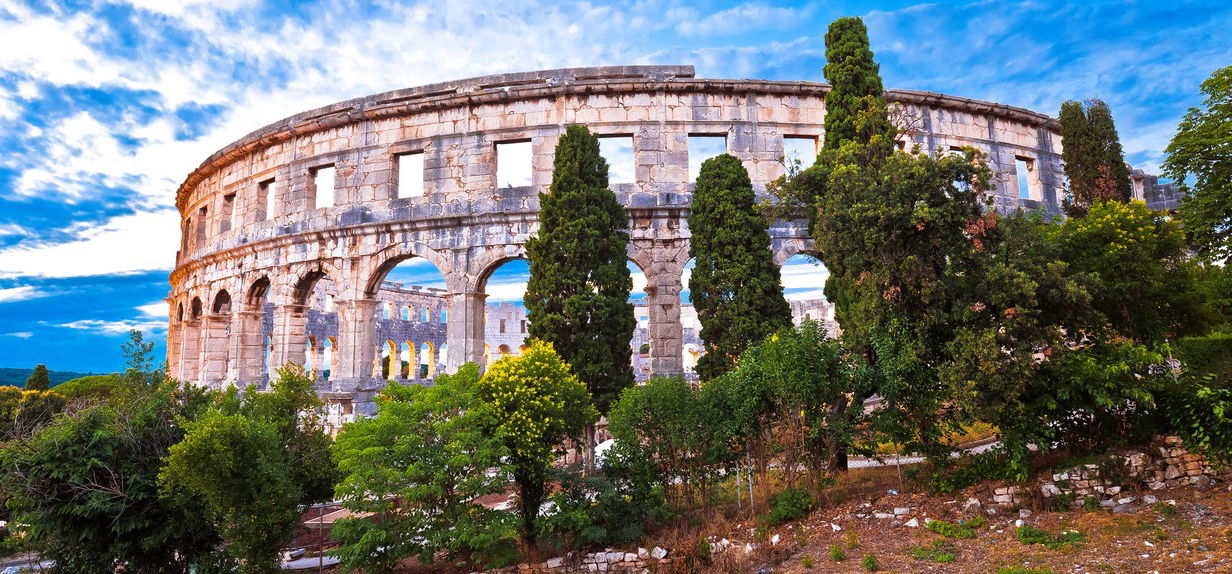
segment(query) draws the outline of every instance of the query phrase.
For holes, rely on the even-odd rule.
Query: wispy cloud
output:
[[[46,296],[46,293],[32,286],[19,286],[17,287],[0,289],[0,303],[4,303],[22,301]]]
[[[3,336],[16,338],[23,339],[29,339],[33,336],[33,332],[24,331],[22,332],[12,332],[3,334]]]
[[[125,334],[134,329],[142,332],[151,333],[164,332],[167,328],[166,321],[154,321],[120,320],[112,321],[93,319],[84,319],[55,325],[55,326],[79,330],[90,331],[107,335]]]

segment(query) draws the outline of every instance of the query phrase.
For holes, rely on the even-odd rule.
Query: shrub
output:
[[[935,471],[929,478],[928,490],[933,493],[947,493],[954,492],[987,480],[1012,479],[1012,465],[1008,464],[1007,457],[1001,452],[993,450],[970,456],[960,458],[947,468]]]
[[[941,520],[933,520],[926,525],[928,529],[947,538],[964,539],[975,538],[975,529],[983,526],[985,522],[982,518],[978,517],[971,521],[956,523],[952,523]]]
[[[830,546],[829,550],[832,561],[839,562],[845,560],[846,556],[844,550],[836,544]]]
[[[930,560],[935,562],[944,563],[952,562],[956,559],[957,547],[952,543],[942,540],[935,540],[931,547],[915,547],[910,550],[909,554],[914,558],[921,560]]]
[[[865,569],[870,572],[878,571],[880,567],[879,563],[875,555],[871,554],[867,554],[862,560],[862,564]]]
[[[803,517],[813,508],[814,502],[811,495],[805,490],[800,488],[789,488],[775,495],[771,496],[769,501],[771,508],[770,512],[763,517],[763,522],[773,525],[780,524]]]
[[[812,569],[814,565],[814,561],[811,555],[805,554],[801,560],[801,564],[802,568],[807,569]]]

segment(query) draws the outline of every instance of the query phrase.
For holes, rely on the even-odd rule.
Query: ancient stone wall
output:
[[[384,343],[378,294],[390,268],[415,256],[432,262],[444,278],[447,305],[445,369],[470,361],[484,362],[486,278],[503,262],[524,256],[525,240],[537,231],[539,193],[548,191],[554,146],[568,124],[583,123],[601,137],[617,137],[630,144],[632,182],[612,184],[630,216],[630,259],[647,275],[649,371],[681,374],[684,337],[680,314],[681,273],[688,259],[691,136],[717,136],[748,168],[758,191],[783,173],[784,141],[821,138],[826,85],[817,83],[695,79],[689,66],[566,69],[493,76],[383,93],[304,112],[255,131],[211,156],[183,182],[176,195],[184,232],[171,281],[168,359],[174,377],[210,384],[260,379],[267,364],[308,363],[312,297],[319,286],[332,282],[335,320],[331,376],[322,391],[363,401],[381,383],[371,375]],[[1023,206],[1058,213],[1061,144],[1055,120],[1028,110],[925,92],[893,91],[887,95],[911,121],[902,143],[934,150],[971,145],[985,152],[998,177],[994,194],[999,208]],[[771,227],[776,262],[813,248],[802,219],[778,222]],[[507,156],[503,168],[524,168],[529,186],[498,186],[502,143],[530,142],[530,166],[515,166]],[[1026,188],[1020,190],[1017,169],[1023,165]]]

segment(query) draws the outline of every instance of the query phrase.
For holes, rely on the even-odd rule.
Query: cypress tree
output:
[[[790,307],[784,298],[779,269],[773,260],[767,223],[754,209],[755,198],[749,175],[739,160],[728,153],[704,161],[698,177],[688,220],[691,233],[690,254],[697,261],[689,285],[692,300],[702,327],[701,335],[707,352],[699,359],[697,370],[702,379],[714,378],[734,368],[737,359],[745,349],[791,323]]]
[[[894,131],[885,111],[884,87],[869,43],[866,26],[859,17],[842,17],[831,23],[825,37],[827,62],[823,69],[824,78],[832,87],[825,97],[826,114],[824,120],[825,133],[823,150],[838,150],[844,142],[877,134],[891,139]],[[857,122],[860,110],[876,110],[863,126]]]
[[[1132,194],[1128,167],[1125,163],[1122,149],[1110,110],[1106,104],[1099,100],[1088,100],[1086,104],[1073,100],[1063,103],[1059,116],[1059,120],[1063,142],[1062,158],[1065,163],[1065,172],[1069,182],[1069,196],[1066,207],[1071,216],[1083,216],[1095,200],[1102,199],[1128,202]]]
[[[26,380],[24,388],[27,390],[44,391],[49,390],[50,386],[50,382],[48,370],[44,364],[38,364],[35,368],[30,376]]]
[[[569,126],[556,147],[552,182],[549,193],[540,193],[540,228],[538,234],[528,240],[526,248],[530,274],[524,299],[531,337],[549,342],[586,385],[599,411],[604,414],[620,392],[633,384],[630,343],[636,324],[632,305],[628,301],[633,283],[627,266],[628,222],[624,209],[608,186],[608,165],[600,153],[599,142],[584,125]]]

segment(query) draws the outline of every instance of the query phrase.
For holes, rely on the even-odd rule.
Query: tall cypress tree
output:
[[[604,414],[621,390],[633,385],[630,342],[636,323],[632,306],[628,301],[633,283],[627,266],[628,222],[624,209],[608,186],[608,165],[600,153],[599,142],[584,125],[569,126],[556,147],[553,176],[549,193],[540,193],[540,231],[526,243],[530,275],[525,296],[530,336],[550,343],[586,385],[598,409]]]
[[[825,97],[824,139],[823,150],[838,150],[844,142],[857,139],[863,134],[877,134],[892,138],[893,128],[885,112],[884,87],[870,47],[866,27],[860,17],[842,17],[831,23],[825,37],[827,62],[823,69],[824,78],[832,87]],[[861,110],[881,110],[868,117],[867,124],[858,126],[857,119]]]
[[[1093,99],[1083,103],[1071,100],[1062,104],[1059,120],[1063,142],[1062,158],[1065,163],[1065,172],[1069,182],[1069,196],[1066,207],[1071,216],[1083,216],[1095,200],[1102,199],[1128,202],[1132,194],[1128,167],[1125,163],[1122,149],[1110,110],[1102,100]]]
[[[701,335],[706,351],[697,364],[698,373],[704,379],[716,377],[732,369],[743,350],[791,323],[790,308],[783,295],[779,268],[773,261],[767,223],[754,209],[755,198],[749,175],[739,160],[728,153],[704,161],[697,180],[688,222],[691,231],[690,254],[697,261],[688,286],[702,329]]]
[[[27,379],[24,386],[25,390],[47,391],[50,387],[50,382],[48,370],[44,364],[38,364],[35,368],[32,373]]]

